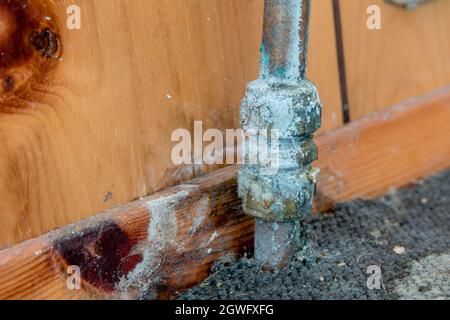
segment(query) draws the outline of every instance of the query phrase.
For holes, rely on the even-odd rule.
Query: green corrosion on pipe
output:
[[[308,42],[310,4],[309,0],[302,1],[296,0],[265,0],[263,38],[261,48],[261,57],[260,66],[261,70],[260,79],[276,78],[282,80],[287,80],[298,81],[305,78]]]

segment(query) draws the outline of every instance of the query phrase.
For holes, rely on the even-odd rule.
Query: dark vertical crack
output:
[[[341,15],[340,6],[340,0],[333,0],[333,9],[335,30],[336,42],[338,64],[339,72],[340,88],[342,103],[342,108],[343,120],[344,124],[351,122],[350,116],[348,94],[347,81],[346,74],[345,57],[343,40],[342,27]]]

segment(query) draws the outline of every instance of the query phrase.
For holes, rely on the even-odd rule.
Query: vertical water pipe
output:
[[[313,140],[313,134],[321,125],[321,106],[316,87],[305,78],[306,72],[310,7],[310,0],[265,0],[263,31],[263,38],[261,48],[260,75],[259,79],[248,84],[246,95],[241,104],[241,127],[247,133],[257,133],[257,143],[247,141],[244,145],[245,164],[240,167],[238,174],[238,188],[245,213],[255,217],[255,258],[270,270],[282,268],[296,253],[306,245],[306,239],[304,231],[304,219],[311,214],[313,197],[319,170],[313,168],[311,163],[317,159],[317,148]],[[266,142],[270,157],[261,156],[262,146],[261,142]],[[252,158],[253,150],[257,150],[258,156]]]

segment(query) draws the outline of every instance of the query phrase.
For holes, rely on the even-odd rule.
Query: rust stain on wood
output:
[[[66,266],[76,265],[80,268],[82,280],[96,288],[111,293],[116,289],[121,277],[126,277],[129,272],[135,268],[138,263],[142,261],[142,254],[132,252],[137,243],[136,239],[132,239],[120,226],[113,221],[105,221],[93,228],[89,228],[73,235],[74,236],[56,240],[53,245],[54,248],[64,261]]]

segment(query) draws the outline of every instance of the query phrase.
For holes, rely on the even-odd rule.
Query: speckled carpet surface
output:
[[[231,263],[218,263],[214,266],[212,275],[203,283],[183,293],[178,299],[450,299],[450,171],[411,184],[409,187],[388,194],[376,200],[357,200],[339,205],[329,214],[312,218],[308,226],[310,243],[310,248],[296,257],[285,270],[274,273],[268,273],[261,270],[261,266],[253,259],[244,257]]]

